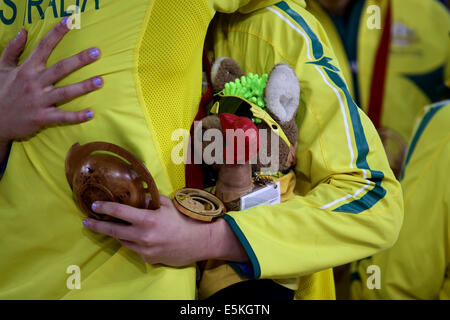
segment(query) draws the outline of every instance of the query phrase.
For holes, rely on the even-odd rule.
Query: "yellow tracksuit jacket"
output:
[[[353,101],[325,31],[315,17],[306,10],[304,1],[282,1],[269,7],[257,8],[248,14],[219,15],[213,26],[210,42],[216,57],[228,56],[234,58],[242,67],[245,73],[268,73],[275,63],[284,62],[293,67],[300,81],[301,100],[297,117],[299,136],[297,153],[298,163],[295,169],[297,179],[295,197],[276,206],[259,206],[245,211],[228,213],[225,217],[245,248],[251,260],[251,265],[230,264],[242,276],[252,279],[264,278],[281,280],[291,278],[300,278],[296,298],[333,298],[333,284],[328,280],[332,277],[330,268],[360,259],[392,246],[395,242],[402,223],[403,207],[401,188],[390,168],[379,137],[371,122]],[[321,270],[322,276],[313,275]]]
[[[354,264],[354,271],[351,277],[353,281],[351,286],[352,298],[357,299],[450,299],[450,194],[447,172],[449,167],[450,157],[450,100],[426,107],[416,129],[408,153],[404,169],[404,177],[402,181],[405,203],[405,212],[404,223],[397,243],[390,249]],[[366,284],[375,280],[369,278],[373,272],[367,272],[367,268],[372,265],[378,266],[380,271],[380,289],[369,290]]]
[[[48,62],[48,66],[90,47],[98,47],[103,52],[101,60],[72,74],[56,85],[67,85],[98,75],[104,76],[104,88],[59,106],[63,110],[93,109],[96,115],[93,121],[79,125],[51,127],[25,141],[13,143],[7,168],[0,183],[0,236],[2,247],[0,251],[0,299],[195,299],[195,267],[172,268],[144,263],[138,255],[120,246],[114,239],[88,231],[81,225],[84,216],[75,203],[64,173],[64,159],[71,145],[78,141],[82,144],[94,141],[105,141],[117,144],[129,150],[144,162],[154,177],[161,194],[168,195],[184,185],[184,166],[171,162],[171,149],[179,142],[170,140],[175,129],[189,129],[198,108],[201,93],[202,51],[208,25],[217,10],[224,12],[246,11],[246,6],[253,0],[86,0],[0,1],[0,52],[22,27],[27,28],[29,40],[21,59],[23,61],[47,32],[66,16],[70,6],[78,4],[81,14],[80,29],[71,30],[53,52]],[[70,290],[67,285],[72,264],[81,268],[81,290]],[[266,5],[275,1],[258,1],[258,5]]]
[[[392,0],[392,30],[385,90],[382,108],[381,121],[381,126],[399,134],[405,144],[410,140],[415,120],[424,106],[445,99],[441,95],[445,89],[444,82],[450,78],[450,15],[445,7],[437,1],[409,0]],[[372,77],[376,54],[383,30],[388,0],[359,0],[364,2],[361,15],[356,23],[360,27],[357,32],[356,51],[356,63],[352,66],[358,68],[358,83],[354,83],[351,71],[351,66],[341,38],[331,18],[316,0],[307,0],[307,8],[322,24],[329,38],[335,52],[351,94],[354,98],[356,86],[359,92],[360,107],[368,113]],[[373,23],[379,11],[380,29],[367,27]]]

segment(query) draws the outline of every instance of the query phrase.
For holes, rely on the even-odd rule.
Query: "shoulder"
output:
[[[418,122],[411,144],[416,140],[423,138],[423,140],[442,141],[446,136],[450,134],[449,130],[443,130],[443,128],[450,128],[450,100],[446,100],[425,107],[423,111],[423,115],[419,118]]]
[[[425,107],[421,117],[418,119],[414,133],[411,139],[404,166],[404,170],[403,174],[406,180],[417,171],[424,170],[424,167],[437,168],[442,164],[447,168],[450,157],[450,131],[445,129],[450,127],[450,99]]]
[[[331,46],[324,30],[319,21],[309,12],[303,6],[291,1],[281,1],[279,3],[259,9],[251,13],[245,14],[236,13],[226,19],[227,28],[229,32],[239,32],[242,34],[246,34],[251,37],[256,37],[266,42],[284,52],[286,56],[292,59],[296,59],[304,47],[308,47],[312,57],[312,51],[316,50],[316,54],[320,56]]]
[[[436,0],[430,0],[426,1],[420,0],[393,0],[393,10],[395,22],[399,23],[404,22],[410,24],[409,27],[420,30],[425,29],[429,31],[431,29],[438,33],[447,31],[450,27],[450,15],[448,9],[443,4]]]
[[[254,11],[246,14],[236,14],[234,19],[232,19],[233,23],[238,23],[249,26],[252,25],[265,24],[269,23],[274,27],[278,27],[282,28],[286,31],[296,31],[296,29],[302,29],[309,28],[315,31],[320,24],[316,18],[304,7],[292,1],[281,1],[277,3]]]

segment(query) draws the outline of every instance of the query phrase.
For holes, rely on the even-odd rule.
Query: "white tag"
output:
[[[241,206],[240,211],[245,210],[260,205],[270,205],[279,204],[281,201],[281,193],[280,182],[278,181],[258,188],[252,192],[242,197],[241,198]]]

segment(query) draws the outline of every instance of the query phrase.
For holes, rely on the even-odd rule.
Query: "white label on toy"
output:
[[[270,205],[279,204],[281,201],[281,190],[279,181],[272,183],[262,187],[258,188],[254,191],[242,197],[241,198],[241,206],[240,211],[245,210],[260,205]]]

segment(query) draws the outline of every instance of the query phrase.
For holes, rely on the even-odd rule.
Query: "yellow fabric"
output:
[[[12,4],[6,4],[3,0],[0,4],[0,49],[3,50],[3,49],[9,41],[11,41],[21,28],[24,17],[24,13],[26,12],[26,2],[20,1],[12,2]]]
[[[294,299],[297,300],[335,300],[336,296],[334,288],[334,280],[333,273],[332,269],[325,269],[327,270],[320,271],[308,276],[301,277],[299,283],[300,285],[295,294]]]
[[[331,269],[328,269],[323,271],[314,273],[314,274],[296,279],[276,280],[276,282],[288,288],[296,291],[294,298],[296,300],[335,300],[336,298],[334,290],[329,290],[334,286],[333,273]],[[205,299],[222,289],[239,282],[246,281],[246,279],[238,275],[230,265],[226,264],[221,264],[211,269],[206,270],[201,279],[199,290],[199,299]]]
[[[405,202],[405,212],[404,223],[397,243],[390,249],[354,264],[353,268],[355,272],[352,276],[351,293],[353,299],[450,299],[450,293],[450,193],[447,173],[449,168],[450,154],[450,100],[426,108],[422,119],[426,120],[432,112],[436,112],[422,131],[420,124],[415,134],[419,139],[406,166],[405,177],[402,183]],[[375,265],[379,266],[381,274],[379,290],[369,290],[366,285],[368,277],[366,270],[369,265]]]
[[[381,126],[399,135],[402,143],[405,148],[412,133],[416,118],[424,106],[432,102],[423,90],[408,78],[409,75],[420,76],[425,76],[441,67],[445,68],[441,84],[450,78],[450,45],[448,35],[450,31],[450,16],[444,7],[436,1],[408,0],[392,0],[392,25],[397,31],[393,33],[388,65],[381,119]],[[317,18],[325,30],[333,48],[350,91],[354,98],[354,85],[359,86],[360,106],[366,113],[368,112],[372,78],[376,55],[383,30],[388,0],[366,0],[360,19],[357,43],[358,84],[354,84],[349,61],[339,34],[329,14],[319,5],[317,0],[307,0],[307,10]],[[374,5],[380,8],[381,29],[371,29],[366,26],[375,13],[368,9]],[[385,144],[386,150],[394,157],[392,163],[393,167],[397,165],[397,156],[401,156],[399,145],[393,141],[386,139]],[[348,284],[342,283],[337,287],[348,288]],[[342,290],[346,296],[350,293],[346,290]],[[432,90],[436,89],[437,85],[432,84]],[[402,28],[408,31],[402,35]],[[425,82],[431,82],[428,78]]]
[[[291,170],[289,173],[279,178],[273,180],[279,180],[280,182],[281,194],[281,201],[283,202],[288,200],[294,197],[294,192],[296,181],[295,173]]]
[[[0,254],[0,299],[195,299],[195,267],[173,268],[147,264],[136,254],[124,248],[111,238],[90,232],[82,226],[83,215],[74,202],[64,171],[64,159],[71,145],[77,142],[107,141],[124,147],[143,161],[155,179],[161,194],[168,195],[185,184],[183,165],[175,166],[170,159],[171,147],[178,143],[170,141],[174,129],[189,129],[198,107],[201,88],[201,66],[203,42],[209,22],[217,9],[232,12],[252,2],[248,0],[179,0],[175,1],[157,0],[92,0],[82,2],[81,29],[71,30],[50,56],[49,66],[84,49],[95,46],[103,50],[101,60],[72,74],[56,85],[70,84],[98,75],[104,76],[104,88],[59,106],[63,110],[94,109],[95,120],[80,125],[51,127],[25,141],[13,143],[8,166],[0,184],[0,232],[3,244]],[[20,61],[28,57],[35,46],[57,22],[62,21],[61,0],[37,2],[13,0],[17,10],[16,19],[8,25],[0,25],[0,51],[23,25],[29,32],[29,41]],[[81,290],[69,290],[65,283],[70,276],[66,271],[71,264],[81,267]],[[2,0],[0,7],[9,18],[11,10]],[[65,0],[63,8],[77,4],[77,0]],[[39,9],[44,13],[41,20]]]
[[[275,63],[284,62],[293,66],[300,81],[301,100],[296,120],[300,129],[297,156],[295,197],[276,206],[262,206],[239,212],[231,212],[224,217],[235,232],[249,255],[252,265],[252,272],[245,275],[250,278],[285,279],[312,275],[324,269],[328,281],[310,281],[314,286],[299,292],[296,297],[309,297],[309,292],[317,293],[316,298],[329,298],[335,295],[330,268],[362,258],[392,246],[396,240],[401,226],[403,211],[401,187],[391,171],[380,140],[374,127],[365,115],[352,103],[341,73],[335,70],[339,67],[324,30],[317,20],[298,1],[286,1],[281,4],[258,10],[250,14],[219,15],[212,30],[216,30],[208,41],[214,49],[215,57],[229,56],[235,59],[243,69],[244,73],[268,73]]]
[[[409,141],[414,126],[414,122],[423,106],[437,101],[432,101],[422,89],[407,76],[426,76],[440,67],[444,68],[440,85],[444,85],[446,79],[450,79],[450,40],[448,36],[450,29],[450,15],[443,5],[435,1],[409,0],[392,0],[392,18],[393,29],[386,83],[381,122],[381,126],[388,128],[399,134],[405,142]],[[387,0],[367,0],[361,16],[357,47],[358,67],[361,107],[364,111],[368,111],[373,70],[376,55],[383,30],[383,26],[387,5]],[[331,19],[322,7],[318,4],[317,0],[306,0],[307,8],[322,24],[329,38],[352,94],[354,86],[349,64],[341,39]],[[381,8],[381,29],[372,29],[367,26],[375,11],[369,10],[372,5]],[[433,91],[438,86],[433,84]],[[425,82],[430,81],[424,78]]]

